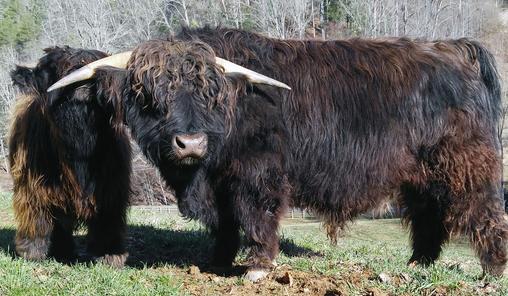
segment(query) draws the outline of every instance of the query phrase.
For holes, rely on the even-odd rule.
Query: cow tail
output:
[[[473,46],[476,52],[476,58],[479,64],[480,69],[482,78],[489,92],[491,102],[499,109],[501,108],[501,87],[500,80],[494,56],[483,46],[477,42],[472,42],[472,46]]]
[[[488,49],[477,41],[462,39],[463,44],[468,48],[469,54],[469,58],[471,59],[472,63],[477,65],[484,84],[488,92],[488,99],[486,103],[489,107],[493,122],[498,122],[502,112],[501,91],[501,87],[500,80],[494,57]]]

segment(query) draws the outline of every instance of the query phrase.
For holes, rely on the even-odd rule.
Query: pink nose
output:
[[[203,133],[198,133],[194,134],[185,134],[174,136],[172,142],[173,150],[176,156],[180,159],[187,158],[185,157],[201,158],[204,156],[207,150],[207,135]]]

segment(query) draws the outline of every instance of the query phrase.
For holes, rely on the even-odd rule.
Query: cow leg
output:
[[[245,219],[243,226],[247,240],[247,243],[250,248],[249,258],[247,263],[248,267],[246,278],[251,281],[255,282],[265,277],[274,266],[275,259],[279,251],[279,240],[278,233],[279,219],[278,217],[256,211],[256,213],[251,213],[249,217]]]
[[[222,217],[222,215],[219,215],[219,224],[217,229],[212,230],[216,240],[214,250],[213,265],[220,267],[231,267],[234,260],[238,251],[240,243],[239,228],[238,223],[229,215],[226,217]]]
[[[279,251],[279,242],[278,231],[279,221],[287,209],[290,189],[287,179],[278,170],[272,169],[267,169],[263,173],[255,176],[244,176],[228,183],[229,188],[235,188],[232,201],[235,217],[244,231],[250,252],[248,257],[246,279],[254,282],[263,278],[273,269],[274,265],[275,259]],[[259,166],[257,170],[245,170],[245,172],[259,172]]]
[[[120,268],[124,265],[128,255],[124,244],[126,229],[126,207],[123,207],[120,201],[118,205],[112,205],[111,207],[100,209],[97,214],[88,224],[88,240],[87,251],[94,256],[97,257],[97,261],[115,267]]]
[[[18,255],[29,260],[44,260],[48,254],[50,243],[50,238],[53,227],[53,221],[49,212],[50,210],[38,208],[34,205],[27,202],[28,200],[24,198],[19,198],[17,193],[14,193],[13,204],[17,225],[17,229],[15,239],[15,248]]]
[[[275,259],[279,251],[279,244],[278,229],[280,220],[287,207],[287,192],[283,182],[280,178],[274,177],[271,180],[280,181],[278,188],[274,189],[275,186],[266,190],[266,188],[261,188],[256,192],[263,193],[256,198],[251,195],[257,190],[250,190],[243,195],[238,195],[239,206],[237,208],[239,220],[246,237],[247,243],[250,248],[246,278],[247,279],[255,282],[265,277],[274,266]],[[243,188],[248,190],[249,186],[243,186]]]
[[[71,217],[62,217],[64,218],[54,220],[54,226],[51,235],[51,242],[50,247],[49,254],[59,261],[67,261],[72,260],[75,256],[75,246],[73,237],[74,221]]]
[[[505,268],[507,261],[508,229],[508,220],[504,211],[501,196],[497,185],[491,185],[472,193],[467,193],[464,198],[457,199],[452,208],[452,214],[449,219],[450,227],[456,231],[467,236],[479,257],[484,274],[487,273],[496,276],[501,276]]]
[[[446,196],[446,190],[441,186],[431,185],[429,190],[422,191],[415,187],[411,186],[404,186],[402,192],[407,210],[405,214],[406,218],[410,223],[413,253],[408,264],[420,264],[426,266],[433,263],[439,256],[443,245],[449,237],[449,235],[444,225],[445,212],[447,207]]]
[[[466,141],[462,139],[456,143],[457,138],[449,138],[439,146],[427,152],[426,166],[426,176],[432,180],[440,180],[446,187],[448,199],[443,200],[448,203],[444,222],[445,226],[449,233],[466,235],[470,240],[480,259],[484,272],[499,276],[503,271],[507,262],[508,224],[504,211],[500,192],[501,180],[501,165],[495,136],[485,138],[485,135],[475,135]]]

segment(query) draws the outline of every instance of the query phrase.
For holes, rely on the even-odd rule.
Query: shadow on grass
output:
[[[138,225],[129,225],[127,236],[127,251],[130,253],[126,265],[134,268],[155,267],[165,264],[169,264],[179,267],[186,267],[192,265],[198,266],[200,270],[222,275],[227,276],[232,276],[241,274],[245,271],[243,267],[238,266],[231,269],[223,269],[213,268],[209,263],[212,258],[214,241],[212,237],[204,231],[196,230],[177,230],[158,228],[152,226]],[[323,255],[310,249],[296,245],[292,240],[286,239],[282,239],[280,243],[280,248],[282,253],[289,257],[306,257],[321,256]],[[14,256],[14,240],[15,230],[10,228],[0,228],[0,250],[8,251],[10,255]],[[76,236],[75,240],[78,254],[84,254],[86,239],[84,236]],[[91,261],[85,257],[78,258],[78,262],[85,263]]]
[[[213,242],[211,238],[206,232],[197,230],[177,230],[157,228],[152,226],[137,225],[135,226],[130,225],[128,229],[127,240],[127,247],[129,254],[129,258],[127,264],[132,267],[155,266],[162,264],[169,264],[179,266],[197,265],[198,266],[208,264],[209,255],[212,254]]]
[[[14,240],[15,230],[11,228],[0,228],[0,251],[4,251],[9,254],[13,256],[15,255],[14,249],[15,250],[14,244]]]
[[[136,268],[153,267],[163,264],[170,264],[179,267],[186,267],[192,265],[198,266],[200,270],[228,276],[238,275],[244,272],[244,268],[239,266],[226,270],[214,268],[208,263],[212,260],[214,239],[209,234],[204,231],[194,230],[176,230],[156,228],[151,226],[130,226],[128,232],[128,237],[127,242],[128,246],[129,258],[126,265]],[[286,239],[282,239],[280,243],[280,249],[282,253],[289,257],[306,257],[323,256],[322,254],[307,248],[296,245],[292,240]]]

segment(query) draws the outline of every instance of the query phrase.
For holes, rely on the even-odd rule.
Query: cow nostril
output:
[[[176,138],[175,136],[175,143],[177,147],[178,148],[183,149],[187,148],[186,147],[183,141],[177,136]]]

